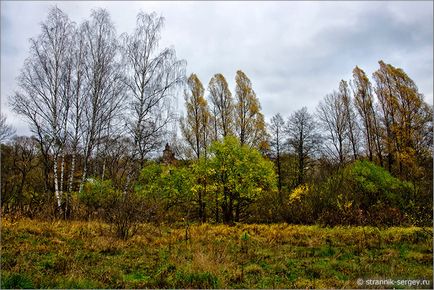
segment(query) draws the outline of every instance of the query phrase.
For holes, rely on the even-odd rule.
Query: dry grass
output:
[[[97,222],[63,221],[49,222],[24,219],[12,222],[3,218],[1,226],[2,242],[1,248],[2,252],[1,260],[2,288],[204,288],[357,288],[356,278],[432,279],[432,229],[415,227],[405,228],[338,227],[326,228],[315,226],[240,224],[233,226],[204,224],[192,225],[189,230],[189,239],[185,240],[185,228],[158,227],[148,224],[139,225],[136,235],[126,241],[117,239],[108,225]]]

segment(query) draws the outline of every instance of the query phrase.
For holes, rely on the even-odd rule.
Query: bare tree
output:
[[[339,94],[342,99],[344,113],[346,118],[346,122],[348,127],[347,134],[350,144],[354,160],[358,159],[359,151],[359,141],[360,129],[357,120],[353,102],[352,103],[351,95],[348,83],[342,79],[339,85]]]
[[[13,147],[13,153],[14,157],[13,164],[15,169],[19,172],[20,178],[16,194],[16,198],[21,211],[22,212],[24,211],[23,196],[23,192],[29,173],[40,164],[37,159],[37,146],[38,142],[34,138],[25,136],[18,136],[14,138],[12,145]]]
[[[150,14],[141,13],[137,14],[136,28],[131,35],[123,34],[123,56],[127,69],[127,77],[126,81],[129,95],[129,110],[127,127],[134,143],[134,157],[138,159],[142,167],[148,153],[161,146],[163,134],[167,124],[174,119],[171,102],[176,88],[184,83],[186,61],[177,59],[174,48],[167,48],[158,51],[161,30],[164,23],[164,17],[159,17],[154,13]]]
[[[303,108],[293,113],[288,119],[285,130],[288,138],[287,142],[291,150],[297,157],[298,169],[297,174],[298,178],[297,183],[302,185],[305,181],[305,174],[309,164],[309,160],[314,157],[314,153],[318,150],[321,138],[317,130],[317,124],[314,119],[313,115],[308,112],[306,107]]]
[[[116,188],[123,188],[124,185],[128,176],[129,170],[133,164],[131,153],[134,148],[134,145],[131,139],[123,135],[114,134],[114,135],[104,137],[104,144],[106,144],[100,154],[101,154],[100,158],[104,159],[104,163],[107,166],[103,166],[100,176],[101,180],[108,179],[112,180],[113,184]]]
[[[84,36],[84,48],[86,52],[83,59],[84,71],[84,87],[82,124],[80,127],[83,135],[84,161],[82,178],[80,186],[81,192],[83,184],[87,177],[89,168],[89,161],[104,135],[110,135],[120,118],[120,109],[125,98],[124,77],[120,61],[118,41],[117,41],[115,28],[107,11],[102,9],[92,11],[91,21],[85,21],[81,27],[81,32]]]
[[[71,156],[71,161],[69,178],[67,191],[69,193],[73,191],[73,185],[76,166],[76,161],[80,143],[82,141],[83,117],[85,96],[89,93],[84,90],[88,88],[84,87],[85,81],[84,77],[85,69],[84,71],[85,52],[86,54],[85,45],[85,41],[84,34],[81,33],[80,30],[76,30],[73,37],[73,45],[74,45],[72,57],[73,74],[72,75],[72,90],[70,102],[70,107],[68,131],[69,148]],[[66,208],[68,205],[69,197],[67,200]]]
[[[334,92],[325,96],[324,100],[320,102],[317,108],[317,114],[318,118],[326,132],[329,140],[325,145],[325,147],[330,154],[332,156],[338,160],[339,164],[343,165],[348,149],[347,136],[348,126],[345,106],[342,96],[338,92]]]
[[[1,114],[0,117],[0,143],[2,143],[6,141],[15,134],[15,130],[12,126],[7,124],[5,115]]]
[[[271,118],[271,122],[269,126],[271,134],[271,138],[270,142],[272,155],[273,154],[277,164],[278,183],[278,187],[280,195],[281,201],[283,200],[281,193],[282,185],[281,161],[281,154],[283,150],[284,138],[284,130],[285,122],[279,112]]]
[[[53,158],[54,190],[58,207],[61,207],[61,188],[59,184],[59,154],[63,154],[66,138],[66,131],[69,108],[69,101],[71,90],[71,40],[74,29],[74,25],[61,10],[56,7],[50,10],[47,20],[41,25],[42,31],[37,39],[31,39],[31,54],[26,60],[18,80],[20,89],[11,99],[11,106],[15,112],[24,116],[30,124],[31,129],[37,136],[44,159],[46,179],[48,179],[48,173],[50,154]]]

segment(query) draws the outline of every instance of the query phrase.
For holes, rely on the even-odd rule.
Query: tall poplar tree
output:
[[[376,152],[380,165],[382,165],[382,148],[380,140],[380,136],[379,125],[374,107],[374,100],[372,92],[372,87],[370,82],[364,71],[357,66],[353,69],[353,83],[352,81],[355,105],[363,122],[363,128],[365,136],[366,145],[369,161],[374,161],[374,155]]]
[[[204,154],[206,158],[206,153],[210,140],[210,114],[207,101],[204,96],[204,87],[196,74],[191,74],[187,81],[188,87],[188,91],[185,92],[185,104],[187,113],[186,117],[181,118],[180,123],[182,135],[193,151],[197,159],[198,159]]]
[[[404,168],[407,168],[406,174],[408,175],[411,170],[416,170],[416,165],[418,157],[430,150],[430,145],[426,146],[426,137],[428,128],[432,127],[432,108],[424,102],[423,95],[418,92],[418,89],[413,80],[401,69],[381,61],[379,62],[380,68],[373,74],[376,84],[375,91],[378,98],[382,115],[382,122],[385,129],[384,140],[387,156],[387,164],[389,171],[392,171],[396,163],[398,173],[403,174]]]
[[[213,140],[217,140],[225,137],[234,134],[234,107],[233,98],[228,86],[228,84],[225,78],[222,74],[215,74],[211,79],[209,83],[208,88],[210,95],[212,120],[213,132]]]
[[[252,87],[252,83],[242,70],[238,70],[235,77],[236,87],[235,122],[235,130],[241,144],[242,145],[246,144],[253,147],[258,148],[265,145],[264,144],[266,133],[264,118],[263,114],[260,111],[261,107],[258,99]]]

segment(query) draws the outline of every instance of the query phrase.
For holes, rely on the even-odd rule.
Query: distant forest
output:
[[[276,113],[268,124],[261,110],[260,97],[256,96],[252,82],[241,69],[235,73],[235,87],[232,92],[223,74],[214,74],[206,88],[196,74],[186,75],[186,61],[177,58],[174,48],[160,48],[159,43],[164,19],[154,14],[138,13],[135,31],[118,35],[107,11],[102,9],[94,10],[88,19],[79,24],[72,22],[64,12],[53,7],[42,24],[40,34],[31,40],[30,50],[17,81],[16,91],[9,99],[10,108],[28,122],[33,136],[16,136],[2,115],[0,126],[1,152],[1,209],[4,216],[56,219],[102,220],[116,227],[117,236],[127,239],[133,232],[134,225],[141,222],[166,223],[279,223],[337,225],[432,225],[433,211],[433,107],[425,102],[415,83],[402,69],[382,61],[370,78],[358,65],[353,69],[351,80],[342,80],[333,92],[324,92],[324,97],[312,113],[304,106],[287,117]],[[185,114],[179,118],[174,105],[178,92],[184,92]]]

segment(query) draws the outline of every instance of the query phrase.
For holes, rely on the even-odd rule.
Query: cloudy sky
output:
[[[70,16],[72,20],[78,23],[89,17],[91,9],[100,7],[108,10],[119,34],[132,31],[135,25],[135,18],[138,11],[150,12],[154,11],[165,17],[166,23],[162,35],[161,47],[173,46],[179,58],[187,60],[187,74],[195,72],[206,86],[214,73],[222,73],[228,81],[233,92],[235,72],[239,69],[243,70],[251,80],[267,119],[279,112],[285,117],[306,105],[312,113],[320,99],[337,88],[341,79],[350,80],[352,69],[358,64],[370,77],[378,67],[378,61],[382,60],[404,70],[416,83],[428,103],[433,104],[433,1],[415,2],[311,2],[149,2],[29,2],[1,1],[1,111],[7,115],[8,121],[16,127],[18,134],[28,134],[27,126],[8,109],[8,98],[16,88],[16,79],[29,50],[29,39],[38,35],[40,31],[40,23],[44,21],[51,6],[56,5]],[[178,107],[183,108],[183,100],[180,94]]]

